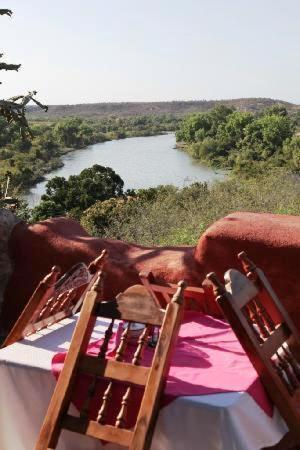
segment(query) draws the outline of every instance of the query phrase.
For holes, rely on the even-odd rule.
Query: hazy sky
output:
[[[243,97],[270,97],[300,103],[300,0],[76,0],[2,0],[2,7],[11,8],[14,12],[13,17],[0,16],[0,52],[5,52],[5,62],[23,63],[19,72],[1,72],[0,98],[25,92],[30,89],[38,90],[40,100],[48,104],[114,101],[151,101],[183,99],[219,99]]]

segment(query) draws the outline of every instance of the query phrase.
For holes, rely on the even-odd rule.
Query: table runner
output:
[[[225,321],[193,311],[187,311],[180,329],[178,338],[171,362],[170,369],[162,399],[161,406],[164,406],[180,396],[195,396],[228,392],[248,392],[267,415],[272,416],[273,409],[257,374],[229,325]],[[72,401],[78,409],[82,407],[91,378],[86,375],[79,375],[77,379]],[[120,400],[126,389],[124,386],[114,383],[113,395],[106,423],[114,423],[120,404]],[[97,414],[103,394],[107,386],[107,381],[99,379],[97,383],[96,394],[91,404],[90,418],[94,418]],[[67,353],[57,353],[52,360],[52,372],[57,379],[61,371]],[[143,360],[143,365],[149,365],[154,351],[147,346]],[[136,419],[136,409],[131,405],[129,409],[128,426],[132,426]],[[89,344],[88,354],[96,355],[102,340]],[[135,388],[132,403],[138,405],[142,395],[142,389]],[[116,345],[116,334],[110,344],[107,356],[113,358]],[[127,362],[131,360],[133,349],[128,346]]]

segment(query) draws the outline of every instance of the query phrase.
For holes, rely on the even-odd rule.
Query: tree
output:
[[[217,164],[215,160],[218,156],[222,156],[219,148],[218,141],[215,139],[211,137],[206,137],[200,142],[198,142],[194,144],[193,143],[191,147],[192,151],[192,154],[194,157],[203,161],[212,161]]]
[[[208,113],[211,125],[209,132],[210,137],[215,137],[216,134],[218,129],[221,124],[226,122],[229,116],[233,113],[233,109],[224,105],[221,104],[216,106]]]
[[[284,117],[288,115],[287,109],[283,106],[279,104],[276,104],[264,109],[262,114],[265,115],[276,115]]]
[[[29,102],[32,101],[41,108],[47,111],[48,107],[42,104],[37,100],[33,97],[38,93],[35,91],[31,91],[26,95],[18,95],[10,98],[6,100],[0,99],[0,116],[4,116],[8,123],[16,123],[19,127],[21,135],[24,139],[29,136],[32,136],[26,117],[25,118],[26,107]],[[0,62],[0,70],[13,70],[18,71],[21,66],[20,64],[9,64],[4,62]],[[6,15],[10,17],[12,16],[12,11],[9,9],[0,9],[0,15]],[[0,60],[3,56],[3,53],[0,53]]]
[[[294,171],[298,173],[300,172],[300,136],[294,136],[290,139],[286,140],[283,146],[283,152],[282,150],[284,160],[287,160],[289,164],[289,167]]]
[[[184,119],[176,136],[177,140],[183,141],[188,152],[196,158],[215,166],[230,167],[238,171],[247,171],[253,173],[264,170],[268,167],[291,167],[295,170],[299,170],[299,156],[298,143],[294,140],[290,141],[295,132],[296,120],[288,115],[286,108],[280,105],[274,105],[257,115],[246,112],[236,111],[221,105],[206,113],[190,115]]]
[[[59,215],[70,214],[77,218],[80,218],[81,213],[92,205],[97,201],[103,201],[113,198],[122,197],[124,183],[120,176],[115,173],[112,168],[95,165],[90,168],[85,169],[78,175],[70,176],[68,180],[63,177],[55,177],[47,183],[46,190],[46,194],[42,196],[42,200],[39,206],[33,209],[33,216],[37,219],[44,218],[44,211],[48,211],[47,214],[54,215],[59,211]],[[55,209],[51,210],[51,205],[55,205]]]
[[[57,139],[59,143],[65,147],[79,147],[81,144],[79,132],[80,132],[80,127],[83,121],[79,118],[66,118],[61,120],[55,125],[54,130],[54,135]]]
[[[176,137],[177,141],[182,141],[190,143],[195,141],[195,135],[198,131],[199,136],[199,130],[203,130],[202,132],[204,137],[211,127],[211,123],[210,118],[207,113],[195,113],[187,116],[182,122],[180,128],[176,133]]]
[[[244,134],[244,139],[241,141],[240,150],[250,148],[257,153],[257,159],[265,160],[271,157],[276,151],[280,151],[285,140],[291,138],[295,130],[294,122],[287,116],[279,114],[266,114],[251,122],[245,127]]]
[[[233,113],[233,109],[230,108],[224,105],[218,105],[209,112],[207,113],[194,113],[187,116],[182,122],[180,128],[176,133],[176,137],[177,141],[183,141],[189,143],[195,142],[199,142],[207,137],[212,137],[214,138],[220,125],[226,122],[227,118]]]
[[[251,113],[236,111],[234,111],[226,117],[226,121],[221,123],[218,128],[216,134],[216,138],[219,144],[219,147],[225,150],[226,154],[232,149],[237,147],[239,141],[244,138],[244,131],[246,126],[253,121],[254,117]]]
[[[84,211],[80,220],[81,225],[87,230],[89,234],[96,236],[100,236],[104,235],[106,229],[109,225],[111,218],[115,217],[117,212],[122,213],[122,208],[123,210],[127,202],[127,198],[113,198],[103,201],[98,201],[88,209]]]
[[[31,218],[33,222],[35,222],[47,219],[53,217],[60,216],[64,215],[64,211],[61,205],[56,204],[55,201],[50,200],[46,200],[42,202],[32,210],[32,213]]]

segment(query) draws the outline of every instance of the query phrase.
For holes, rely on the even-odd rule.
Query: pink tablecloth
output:
[[[271,416],[273,409],[257,374],[227,322],[203,314],[192,312],[186,312],[179,334],[164,392],[161,405],[165,405],[179,396],[195,396],[218,393],[244,391],[248,393],[266,413]],[[90,377],[81,375],[77,380],[77,384],[73,398],[73,402],[79,410],[83,404],[90,381]],[[91,417],[95,416],[100,404],[103,393],[107,385],[107,381],[99,380],[97,384],[97,394],[91,406]],[[52,359],[52,371],[57,379],[61,371],[66,354],[61,352]],[[115,385],[111,404],[119,405],[120,400],[124,392],[124,386]],[[147,348],[144,355],[143,365],[149,365],[153,354],[153,349]],[[98,353],[100,341],[90,344],[88,353],[93,355]],[[117,410],[110,409],[108,423],[114,423]],[[137,388],[134,397],[134,402],[138,403],[142,392]],[[107,355],[113,356],[115,345],[113,338]],[[134,423],[136,414],[131,414],[129,422]],[[131,358],[130,346],[128,346],[128,351],[127,361]],[[135,408],[130,408],[131,412]]]

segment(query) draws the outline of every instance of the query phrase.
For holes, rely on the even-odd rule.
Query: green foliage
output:
[[[119,139],[129,137],[144,136],[148,136],[161,134],[167,131],[175,131],[182,120],[170,114],[166,114],[164,115],[146,115],[122,117],[108,116],[94,121],[94,125],[97,130],[107,135],[111,139]]]
[[[118,212],[125,204],[128,201],[126,197],[124,198],[112,198],[108,200],[102,201],[98,201],[92,206],[85,211],[82,215],[80,221],[83,227],[87,230],[89,234],[94,235],[104,235],[109,225],[111,219],[114,219]]]
[[[125,137],[155,135],[167,131],[172,131],[178,126],[179,120],[170,115],[166,115],[161,117],[155,116],[125,117],[127,118],[107,117],[97,120],[84,120],[80,118],[65,118],[53,123],[39,121],[31,124],[32,140],[20,138],[18,127],[14,124],[8,125],[5,119],[0,116],[0,184],[4,179],[8,170],[12,173],[11,187],[17,188],[21,191],[42,180],[45,173],[52,171],[62,165],[60,158],[67,151],[77,148],[81,148],[94,143],[114,139],[120,139]]]
[[[263,115],[276,115],[284,117],[288,115],[287,110],[282,104],[275,104],[271,106],[264,109],[262,112]]]
[[[61,216],[65,215],[65,210],[64,210],[62,205],[61,204],[57,204],[55,201],[51,200],[45,200],[41,202],[40,203],[40,204],[34,208],[33,209],[31,215],[31,220],[34,222],[45,220],[52,217]]]
[[[61,153],[58,145],[51,133],[50,127],[45,125],[38,127],[34,124],[31,129],[34,136],[32,141],[20,138],[16,125],[8,125],[5,120],[0,118],[0,179],[4,180],[5,175],[8,171],[12,173],[11,188],[16,188],[20,190],[29,187],[37,181],[42,180],[43,174],[60,166],[59,157]]]
[[[136,197],[130,201],[97,203],[82,214],[81,223],[91,235],[119,239],[145,245],[195,245],[203,232],[214,222],[230,213],[237,211],[267,212],[282,214],[300,215],[300,183],[297,177],[282,170],[277,169],[266,175],[245,178],[240,175],[211,185],[204,183],[195,183],[190,186],[180,189],[173,186],[164,186],[138,191]]]
[[[251,123],[253,119],[253,115],[251,113],[243,112],[232,111],[226,118],[227,119],[217,126],[216,139],[220,146],[223,150],[226,156],[230,150],[236,146],[236,143],[241,141],[245,136],[245,128]]]
[[[46,194],[42,196],[42,200],[40,204],[33,209],[33,221],[41,220],[47,217],[51,217],[59,215],[64,215],[68,213],[73,217],[79,218],[83,210],[87,209],[97,201],[103,201],[112,198],[122,196],[124,183],[122,179],[111,168],[95,165],[90,168],[85,169],[78,175],[70,176],[68,180],[63,177],[55,177],[48,182],[46,188]]]
[[[196,142],[194,141],[199,140],[200,136],[205,137],[206,133],[209,131],[211,126],[210,121],[209,113],[194,113],[196,114],[189,115],[187,119],[183,120],[180,129],[176,133],[176,141],[183,141],[189,143]]]
[[[238,144],[240,150],[251,147],[256,153],[256,158],[258,159],[265,160],[271,157],[276,151],[281,149],[283,144],[286,139],[291,138],[294,132],[294,128],[293,124],[288,116],[277,115],[273,114],[272,115],[266,114],[254,120],[247,125],[244,130],[244,137]]]
[[[290,139],[286,140],[283,146],[282,152],[282,156],[284,160],[288,161],[289,167],[292,170],[296,172],[300,172],[300,136],[294,136]]]
[[[78,148],[83,147],[89,144],[97,142],[98,137],[93,127],[87,122],[80,118],[67,118],[61,120],[55,124],[53,131],[53,136],[62,147],[73,148]]]
[[[217,165],[217,162],[219,154],[219,145],[217,140],[213,138],[208,136],[209,137],[205,137],[202,141],[190,145],[189,150],[193,157],[194,157],[203,161],[214,161],[214,165]]]
[[[177,141],[182,141],[186,144],[185,148],[196,158],[211,165],[235,169],[235,171],[251,173],[260,172],[272,167],[286,167],[297,170],[297,163],[291,164],[289,156],[294,150],[287,147],[296,145],[292,138],[295,132],[295,120],[288,115],[286,109],[280,105],[275,105],[266,109],[262,113],[255,115],[251,113],[236,111],[225,106],[219,106],[207,113],[193,114],[184,119],[176,135]]]

